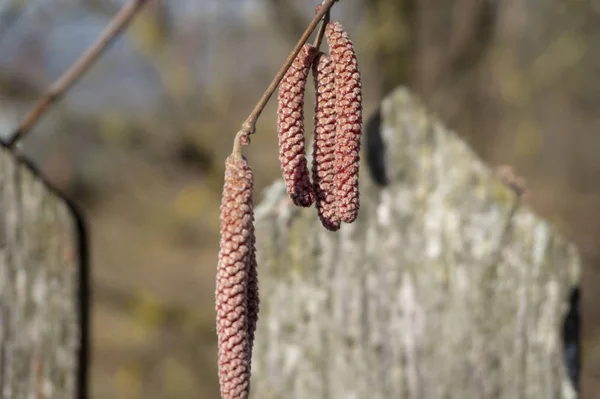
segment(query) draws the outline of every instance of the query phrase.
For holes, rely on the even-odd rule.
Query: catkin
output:
[[[311,206],[315,199],[314,190],[311,183],[305,153],[304,124],[304,114],[303,109],[305,88],[309,69],[314,59],[315,49],[312,45],[305,44],[295,59],[279,85],[277,127],[279,142],[279,155],[283,177],[287,187],[287,192],[295,205],[306,207]]]
[[[361,142],[362,124],[362,104],[361,81],[357,60],[353,45],[341,24],[335,21],[330,21],[327,26],[325,33],[335,68],[336,106],[337,123],[336,130],[336,142],[334,168],[335,174],[334,181],[336,193],[337,212],[342,222],[351,223],[357,218],[359,207],[359,189],[358,185],[359,169],[359,155]]]
[[[252,226],[251,245],[250,259],[248,273],[247,301],[248,307],[248,336],[250,347],[250,363],[252,354],[255,333],[258,320],[259,308],[260,300],[259,300],[258,277],[255,243],[255,235],[254,226]]]
[[[320,53],[315,60],[312,67],[312,71],[315,89],[314,135],[313,148],[312,175],[315,192],[315,203],[319,217],[323,226],[330,231],[337,231],[340,227],[340,219],[337,213],[334,185],[334,160],[336,129],[335,91],[334,76],[334,66],[330,56]]]
[[[253,284],[251,280],[252,268],[256,265],[254,237],[252,192],[253,188],[253,176],[251,168],[243,156],[233,154],[226,159],[225,179],[221,207],[220,247],[216,285],[216,300],[219,379],[222,399],[241,399],[248,398],[250,383],[251,341],[256,323],[256,319],[252,320],[253,307],[249,305],[248,292]]]

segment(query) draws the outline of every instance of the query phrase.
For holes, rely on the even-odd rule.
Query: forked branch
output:
[[[10,148],[14,148],[17,142],[25,136],[35,125],[51,105],[61,98],[61,97],[89,68],[99,57],[108,46],[130,23],[139,10],[147,3],[147,0],[129,0],[117,14],[112,19],[109,24],[99,36],[94,43],[87,48],[63,75],[58,78],[38,101],[33,108],[23,119],[17,128],[10,136],[6,144]]]

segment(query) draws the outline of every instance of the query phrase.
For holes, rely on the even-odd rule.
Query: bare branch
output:
[[[317,52],[320,48],[325,32],[326,27],[330,20],[330,10],[328,10],[322,20],[321,23],[320,27],[314,42],[314,46],[317,50]]]
[[[146,4],[147,0],[130,0],[113,18],[109,24],[93,44],[84,51],[80,56],[62,76],[52,84],[48,90],[25,117],[17,129],[9,138],[7,146],[11,148],[31,130],[48,108],[62,96],[88,69],[98,58],[108,46],[129,24],[142,6]]]

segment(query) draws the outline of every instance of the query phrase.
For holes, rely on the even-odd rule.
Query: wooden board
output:
[[[361,171],[361,206],[359,220],[335,233],[327,232],[320,224],[315,210],[292,207],[280,181],[269,188],[256,212],[261,307],[253,360],[253,398],[452,399],[513,399],[574,398],[574,392],[566,376],[559,333],[570,289],[580,273],[577,249],[559,235],[551,225],[518,204],[516,194],[499,181],[460,139],[441,125],[405,89],[397,89],[383,102],[381,113],[368,123],[363,154],[367,160]]]
[[[75,208],[44,183],[32,167],[2,147],[0,151],[0,398],[86,398],[88,296],[85,238],[83,223]]]

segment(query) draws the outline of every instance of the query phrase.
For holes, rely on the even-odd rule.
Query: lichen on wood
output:
[[[355,223],[343,226],[337,233],[324,230],[314,210],[294,208],[286,199],[285,185],[279,181],[269,188],[256,212],[257,245],[262,307],[254,349],[252,398],[404,398],[409,399],[474,398],[529,399],[574,397],[563,365],[559,332],[569,290],[578,276],[579,260],[576,248],[560,236],[553,227],[519,203],[516,194],[500,182],[464,143],[435,119],[405,89],[397,89],[383,103],[379,114],[365,132],[367,159],[375,174],[361,173],[361,212]]]
[[[84,277],[80,275],[80,241],[78,223],[65,201],[59,197],[23,162],[6,149],[0,148],[0,398],[71,398],[82,397],[85,372],[82,361],[82,326],[83,318],[80,288]]]

